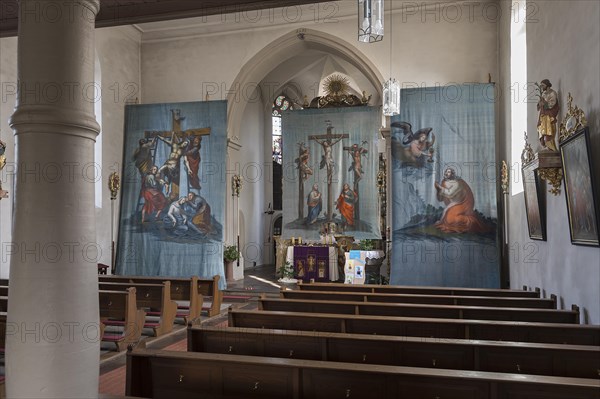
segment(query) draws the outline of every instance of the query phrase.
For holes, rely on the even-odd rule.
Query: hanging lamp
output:
[[[384,0],[358,0],[358,40],[361,42],[370,43],[380,41],[383,39],[384,31]]]
[[[399,114],[400,110],[400,85],[392,75],[393,44],[393,22],[392,18],[393,16],[391,2],[390,5],[390,73],[390,77],[387,81],[383,83],[383,116],[391,116]]]

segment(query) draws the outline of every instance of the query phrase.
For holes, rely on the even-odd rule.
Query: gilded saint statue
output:
[[[537,127],[540,143],[543,148],[553,151],[557,151],[555,140],[557,129],[557,118],[559,111],[559,104],[557,92],[552,89],[552,83],[547,79],[543,79],[538,86],[539,90],[539,98],[537,106],[538,114],[538,120]]]

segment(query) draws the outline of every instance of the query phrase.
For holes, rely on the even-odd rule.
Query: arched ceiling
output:
[[[324,94],[321,82],[326,78],[335,73],[341,74],[347,77],[350,83],[350,93],[361,97],[364,90],[367,95],[373,95],[370,104],[374,105],[379,103],[378,91],[361,71],[348,60],[339,55],[335,55],[330,52],[316,49],[307,49],[298,55],[288,59],[279,64],[267,74],[260,84],[263,95],[268,102],[273,101],[276,96],[282,92],[286,93],[292,100],[301,104],[305,94],[309,101],[316,97]]]

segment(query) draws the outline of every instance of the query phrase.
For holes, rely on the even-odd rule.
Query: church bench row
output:
[[[134,343],[139,341],[141,335],[145,317],[145,311],[137,309],[135,288],[128,288],[124,291],[107,291],[99,290],[100,337],[102,341],[112,342],[116,345],[118,350],[122,350],[126,348],[128,344]],[[6,333],[6,310],[7,298],[3,296],[0,300],[0,317],[0,347],[4,350],[4,345]],[[123,326],[123,333],[105,333],[105,325],[111,324],[110,319],[115,320],[121,320],[118,325]]]
[[[141,277],[136,278],[132,277],[121,278],[121,276],[99,276],[99,281],[109,283],[128,283],[133,286],[136,284],[160,284],[164,281],[169,281],[171,289],[170,296],[172,300],[177,301],[186,302],[187,311],[182,311],[178,310],[176,316],[184,319],[185,324],[191,323],[194,320],[201,317],[203,297],[199,292],[198,277],[194,276],[190,278],[184,279],[169,278],[161,279]],[[148,315],[157,315],[156,312],[149,312]]]
[[[548,298],[495,297],[485,296],[432,295],[430,294],[404,294],[384,293],[328,291],[294,290],[290,290],[283,287],[280,292],[280,297],[289,299],[318,300],[356,301],[371,302],[400,303],[411,303],[466,306],[477,306],[498,307],[521,308],[556,309],[557,305],[556,295],[552,295]]]
[[[200,397],[221,398],[301,399],[362,398],[393,398],[496,399],[542,398],[547,399],[569,398],[588,399],[600,399],[600,380],[544,376],[526,376],[516,374],[375,365],[221,354],[180,352],[137,348],[127,353],[126,395],[153,398],[196,398]]]
[[[136,287],[131,287],[123,291],[99,291],[99,304],[101,332],[102,341],[115,343],[118,351],[126,349],[129,344],[134,344],[140,340],[146,315],[145,311],[137,307]],[[123,331],[107,333],[104,328],[106,324],[110,324],[109,320],[122,320]]]
[[[458,319],[519,321],[534,322],[579,324],[579,312],[576,307],[572,310],[505,308],[444,305],[389,303],[318,300],[308,300],[277,298],[267,298],[263,296],[258,300],[259,310],[272,311],[348,314],[390,316]]]
[[[242,327],[310,331],[407,336],[505,341],[549,343],[600,346],[600,326],[592,325],[526,322],[445,319],[350,315],[273,311],[249,311],[230,308],[228,314],[228,325],[232,327]]]
[[[195,307],[199,306],[202,310],[206,310],[209,317],[220,314],[222,301],[222,292],[218,289],[220,277],[218,274],[210,278],[191,277],[197,282],[197,292],[199,297],[210,297],[211,303],[210,307],[203,308],[201,299],[199,305],[195,305],[190,301],[189,307],[184,306],[180,306],[180,310],[189,309],[190,316],[189,317],[190,321],[194,319],[198,313]],[[177,297],[179,293],[171,298],[177,300],[188,301],[185,296],[187,289],[183,286],[190,283],[190,278],[167,277],[155,276],[146,276],[98,275],[99,281],[106,282],[118,282],[149,283],[161,283],[164,281],[170,281],[180,287],[181,299]],[[190,287],[189,291],[192,293],[193,291]]]
[[[137,291],[136,295],[137,309],[146,309],[146,317],[149,311],[154,311],[159,320],[150,322],[147,318],[143,326],[153,330],[154,336],[158,337],[172,331],[174,325],[177,312],[177,303],[171,299],[171,292],[170,281],[165,281],[160,284],[139,284],[110,282],[99,282],[99,290],[126,291],[131,287],[135,287]],[[125,320],[108,320],[103,323],[106,325],[120,326],[124,324]]]
[[[337,283],[304,283],[300,282],[297,287],[301,290],[326,291],[359,292],[386,293],[390,294],[395,293],[436,295],[480,296],[505,297],[539,298],[540,294],[539,290],[534,291],[498,289],[462,288],[458,287],[434,287],[379,285],[357,285]]]
[[[343,362],[433,368],[500,372],[585,378],[600,378],[600,346],[586,346],[465,340],[356,334],[292,331],[247,328],[190,326],[187,331],[189,352],[202,352]]]

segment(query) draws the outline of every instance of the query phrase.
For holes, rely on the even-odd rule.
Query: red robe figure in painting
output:
[[[344,220],[344,225],[354,226],[354,206],[356,202],[356,193],[351,189],[347,183],[343,185],[343,189],[340,195],[337,200],[336,207],[342,215]]]
[[[201,158],[200,154],[201,144],[201,137],[195,136],[188,147],[186,148],[184,162],[186,166],[188,173],[188,180],[191,187],[196,189],[200,189],[199,170],[200,162]]]
[[[488,226],[478,218],[474,211],[474,196],[470,187],[463,179],[456,177],[455,172],[452,168],[447,168],[444,174],[444,179],[441,185],[436,182],[435,187],[437,191],[437,199],[445,203],[446,207],[440,220],[435,223],[436,228],[447,233],[483,233],[491,231],[490,226]]]
[[[162,192],[162,186],[161,181],[157,180],[158,168],[155,164],[150,169],[149,173],[144,178],[142,184],[142,195],[144,199],[144,205],[142,209],[142,224],[145,220],[146,215],[152,215],[155,211],[157,220],[167,203],[166,198]]]

